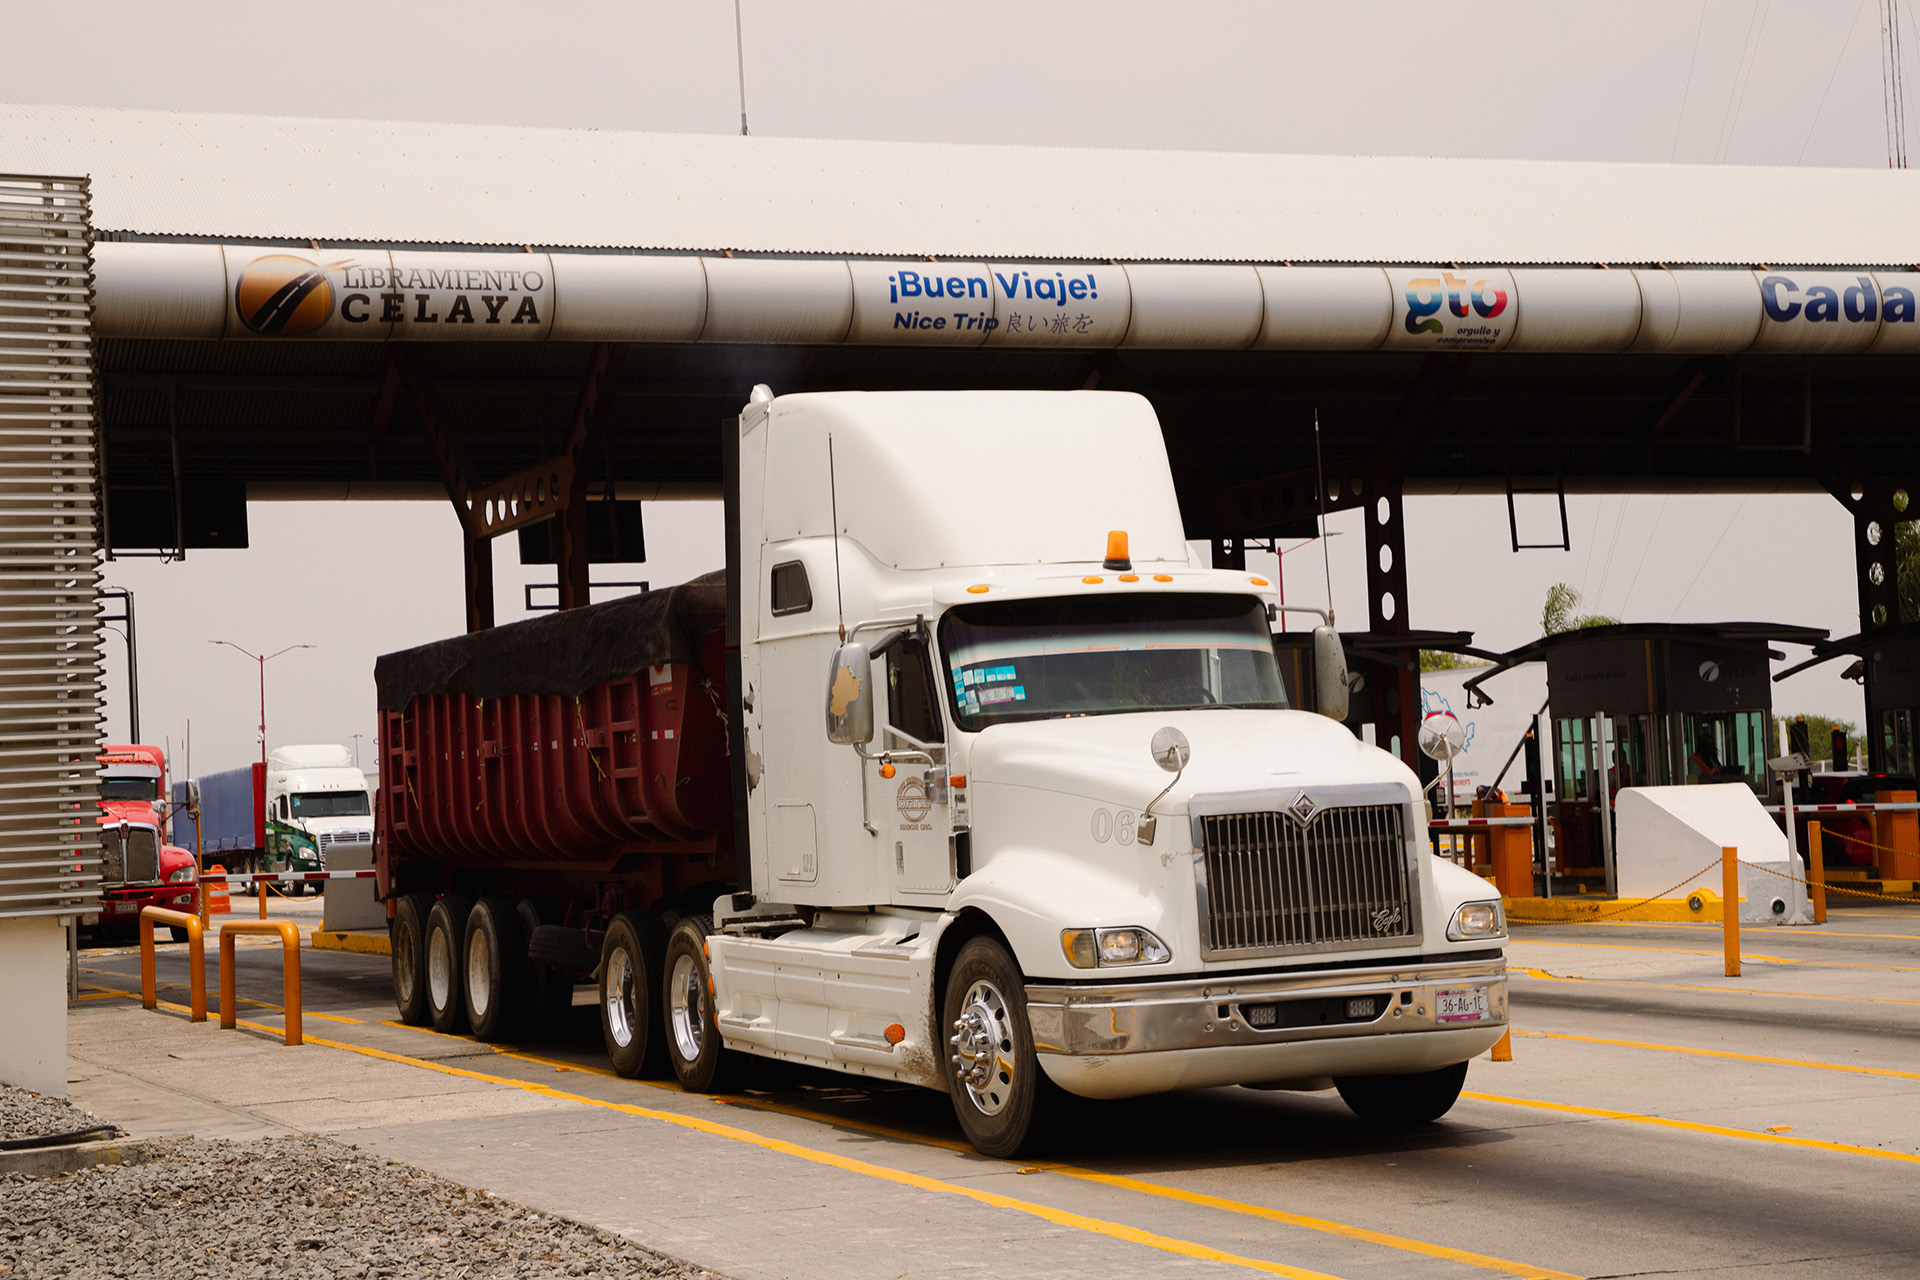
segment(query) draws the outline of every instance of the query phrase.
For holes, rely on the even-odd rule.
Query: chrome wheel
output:
[[[668,1003],[669,1023],[676,1050],[682,1061],[691,1063],[698,1060],[702,1051],[706,1013],[706,992],[698,967],[691,956],[683,954],[676,958],[669,982]]]
[[[973,1105],[984,1115],[997,1115],[1008,1105],[1017,1082],[1011,1012],[1003,995],[991,982],[983,980],[974,982],[968,990],[949,1042],[956,1050],[951,1060],[956,1079],[962,1084]]]
[[[632,957],[624,947],[616,947],[608,954],[605,984],[605,1013],[607,1029],[616,1043],[623,1047],[632,1044],[635,1032],[636,1014],[633,993],[633,968]]]
[[[446,1009],[451,1001],[451,981],[454,965],[451,953],[451,941],[445,929],[430,928],[427,946],[427,977],[430,1002],[435,1009]]]
[[[395,977],[397,1001],[403,1007],[413,1001],[418,980],[418,958],[412,932],[404,928],[394,929],[393,948],[393,972]]]
[[[491,965],[490,946],[486,933],[480,929],[473,929],[467,942],[466,990],[473,1014],[483,1018],[491,1006],[490,970]]]

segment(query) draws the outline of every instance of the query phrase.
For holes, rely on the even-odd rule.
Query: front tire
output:
[[[1447,1113],[1457,1100],[1465,1081],[1468,1063],[1462,1062],[1427,1072],[1407,1075],[1343,1077],[1335,1078],[1335,1084],[1343,1100],[1358,1117],[1369,1124],[1383,1128],[1405,1128],[1434,1122]]]
[[[472,907],[472,899],[447,894],[436,901],[428,915],[426,934],[426,997],[431,1025],[436,1032],[455,1033],[465,1029],[463,984],[462,945],[467,919]]]
[[[662,1075],[667,1067],[664,1039],[657,1003],[668,936],[661,920],[652,912],[626,911],[616,916],[606,932],[600,968],[599,1007],[603,1038],[616,1073],[627,1078]]]
[[[501,894],[481,897],[467,917],[463,941],[462,989],[465,1014],[475,1037],[485,1043],[508,1038],[525,1008],[526,944],[514,900]]]
[[[1039,1066],[1027,1015],[1023,975],[1006,948],[995,938],[980,935],[963,944],[948,975],[941,1025],[946,1028],[951,1048],[946,1071],[951,1101],[966,1139],[983,1154],[1004,1159],[1033,1151],[1045,1139],[1066,1098]]]
[[[402,895],[396,903],[390,926],[390,945],[394,994],[400,1020],[409,1026],[425,1026],[430,1020],[426,994],[426,923],[434,902],[430,894],[415,892]]]
[[[665,1048],[671,1067],[685,1090],[697,1093],[728,1092],[739,1065],[739,1052],[724,1048],[717,1028],[706,940],[712,929],[711,918],[703,914],[683,918],[670,934],[663,962],[664,982],[662,998]]]

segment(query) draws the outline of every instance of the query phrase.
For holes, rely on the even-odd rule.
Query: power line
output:
[[[1671,622],[1709,564],[1746,504],[1750,495],[1743,495],[1739,504],[1691,581],[1681,595],[1667,621]]]
[[[1709,0],[1702,0],[1700,14],[1696,29],[1696,36],[1690,58],[1688,71],[1682,101],[1676,122],[1673,142],[1670,152],[1670,163],[1677,159],[1677,150],[1686,109],[1690,96],[1691,81],[1694,74]],[[1865,0],[1860,0],[1864,7]]]
[[[1896,0],[1881,0],[1883,92],[1883,108],[1885,114],[1890,168],[1905,169],[1907,165],[1905,146],[1905,121],[1902,58],[1900,50],[1899,7]]]
[[[1640,560],[1637,564],[1621,607],[1621,618],[1625,621],[1632,594],[1648,554],[1656,539],[1659,526],[1669,499],[1664,495]]]
[[[1857,29],[1860,17],[1864,12],[1868,0],[1860,0],[1854,16],[1835,61],[1821,99],[1809,127],[1796,161],[1796,165],[1803,164],[1805,154],[1832,88],[1837,79],[1837,75]]]
[[[1745,59],[1744,76],[1736,76],[1737,100],[1730,99],[1730,109],[1724,125],[1725,136],[1716,153],[1716,163],[1730,154],[1732,143],[1737,133],[1739,117],[1744,105],[1744,99],[1751,84],[1759,53],[1764,41],[1764,34],[1772,0],[1766,0],[1758,12],[1759,30],[1753,41],[1751,51],[1743,44],[1743,55]]]

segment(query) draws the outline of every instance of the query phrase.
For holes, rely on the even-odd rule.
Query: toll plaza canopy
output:
[[[1153,152],[674,135],[0,105],[0,172],[87,175],[93,198],[96,345],[111,539],[120,545],[217,543],[245,498],[452,494],[469,539],[469,622],[486,624],[485,543],[611,491],[623,497],[718,491],[721,420],[736,414],[749,389],[1120,388],[1148,395],[1164,423],[1189,535],[1216,539],[1216,561],[1235,564],[1249,541],[1308,531],[1318,503],[1313,422],[1324,424],[1327,505],[1367,505],[1369,632],[1407,632],[1401,498],[1407,492],[1828,490],[1855,515],[1862,624],[1900,621],[1877,535],[1920,477],[1920,330],[1920,175],[1896,171]],[[570,516],[554,522],[563,604],[584,603],[587,528]]]

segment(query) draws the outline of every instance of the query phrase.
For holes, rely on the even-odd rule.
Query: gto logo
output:
[[[1409,281],[1405,293],[1407,312],[1404,323],[1407,333],[1443,333],[1446,325],[1437,317],[1443,306],[1456,318],[1466,318],[1470,312],[1484,319],[1494,319],[1504,313],[1509,301],[1507,292],[1484,279],[1470,283],[1450,272],[1443,272],[1440,278],[1417,278]]]
[[[1371,923],[1375,933],[1383,933],[1400,924],[1402,917],[1401,907],[1395,906],[1390,908],[1381,908],[1374,911],[1371,916]]]
[[[932,808],[926,785],[921,779],[909,777],[903,780],[898,788],[896,804],[901,817],[911,824],[919,824],[926,819]]]

